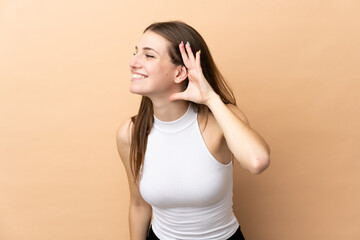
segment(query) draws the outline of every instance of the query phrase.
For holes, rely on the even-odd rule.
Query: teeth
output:
[[[146,77],[142,75],[138,74],[133,74],[132,77],[134,78],[141,79],[145,79]]]

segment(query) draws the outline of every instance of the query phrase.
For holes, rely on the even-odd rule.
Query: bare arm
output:
[[[258,174],[265,170],[270,165],[270,148],[262,137],[254,130],[250,126],[245,115],[234,105],[230,104],[225,105],[217,94],[214,94],[208,101],[206,105],[210,108],[222,130],[228,146],[234,156],[240,163],[244,167],[254,174]]]
[[[134,179],[130,167],[130,158],[129,160],[130,152],[131,132],[132,124],[130,118],[118,128],[117,133],[116,139],[118,152],[121,159],[123,163],[127,174],[130,193],[129,221],[130,233],[130,240],[145,240],[147,235],[148,228],[151,220],[152,210],[151,206],[143,199],[140,193],[138,185],[134,183]]]
[[[195,57],[189,44],[184,45],[181,41],[179,48],[185,65],[187,70],[187,75],[189,82],[185,91],[172,94],[169,98],[169,100],[174,101],[181,99],[207,105],[213,114],[223,132],[224,139],[226,140],[227,145],[232,153],[242,166],[254,174],[258,174],[265,170],[269,165],[270,161],[270,151],[269,147],[263,138],[255,131],[251,129],[244,116],[237,107],[231,104],[226,105],[222,101],[219,95],[214,91],[204,75],[201,66],[200,55],[201,51],[196,51]]]

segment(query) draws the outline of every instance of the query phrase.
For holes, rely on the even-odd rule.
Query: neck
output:
[[[154,111],[154,113],[155,117],[161,121],[168,122],[174,121],[178,119],[183,116],[186,112],[189,106],[189,102],[184,100],[172,101],[168,101],[168,102],[152,100]]]

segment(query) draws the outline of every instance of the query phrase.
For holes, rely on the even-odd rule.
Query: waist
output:
[[[241,229],[239,225],[235,232],[229,237],[225,239],[227,240],[245,240],[245,239],[241,231]],[[146,240],[160,240],[154,232],[152,226],[150,226],[147,236]],[[224,238],[220,238],[221,240]]]
[[[161,239],[181,239],[185,240],[187,239],[191,240],[198,239],[227,239],[223,236],[230,237],[232,233],[234,233],[239,226],[238,222],[231,208],[227,209],[224,209],[213,207],[197,208],[181,208],[159,209],[153,206],[153,220],[152,225],[157,236]]]

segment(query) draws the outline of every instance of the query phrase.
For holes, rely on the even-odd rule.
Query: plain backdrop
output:
[[[355,0],[321,1],[308,0],[300,1],[277,0],[267,1],[249,0],[227,1],[190,0],[174,1],[113,1],[109,0],[85,1],[0,0],[0,240],[76,240],[80,239],[101,240],[129,239],[128,218],[129,192],[126,174],[117,152],[115,137],[118,126],[137,112],[141,96],[129,93],[130,75],[129,64],[134,48],[146,27],[155,21],[182,20],[197,29],[207,42],[216,63],[234,90],[238,105],[248,118],[252,127],[264,137],[271,149],[271,166],[261,175],[252,175],[234,162],[234,210],[247,240],[298,240],[303,239],[332,240],[339,239],[360,240],[360,149],[360,93],[360,25],[360,2]]]

